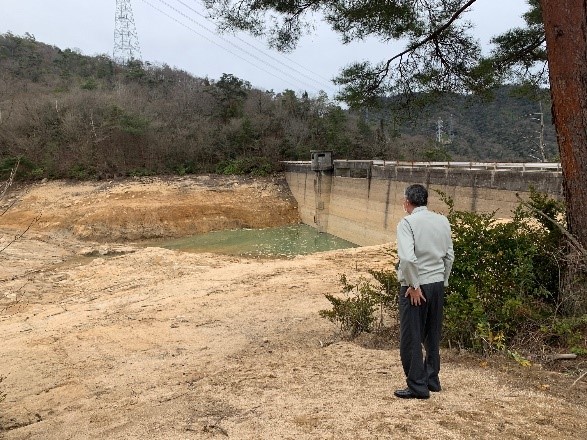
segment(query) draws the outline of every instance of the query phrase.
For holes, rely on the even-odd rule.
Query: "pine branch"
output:
[[[587,251],[575,237],[565,228],[558,222],[554,219],[542,211],[536,208],[521,198],[517,192],[516,197],[520,202],[524,206],[543,217],[556,226],[561,232],[570,242],[582,255],[587,256]]]
[[[411,46],[405,50],[389,59],[385,64],[385,67],[380,70],[377,74],[381,75],[379,79],[376,83],[369,87],[370,92],[377,89],[382,83],[384,78],[388,76],[390,67],[392,62],[403,57],[405,55],[412,53],[419,48],[431,41],[436,41],[439,35],[451,26],[463,13],[468,8],[478,0],[470,0],[459,9],[450,17],[448,21],[434,31],[425,38]]]

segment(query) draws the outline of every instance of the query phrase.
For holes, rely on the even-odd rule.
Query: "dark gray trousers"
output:
[[[409,297],[405,298],[406,286],[402,286],[400,290],[399,306],[400,318],[400,355],[402,364],[406,377],[408,388],[415,394],[421,396],[429,396],[429,390],[440,391],[441,386],[439,378],[440,364],[440,356],[439,352],[444,298],[444,281],[420,286],[426,301],[419,306],[411,305]],[[422,344],[425,350],[425,356],[422,351]]]

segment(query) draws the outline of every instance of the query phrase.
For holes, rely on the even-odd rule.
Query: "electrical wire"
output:
[[[307,72],[311,73],[315,76],[313,77],[281,61],[270,54],[241,38],[237,35],[233,35],[233,37],[269,58],[282,65],[300,74],[310,80],[324,87],[325,84],[327,88],[332,87],[331,80],[327,79],[316,73],[292,59],[284,55],[281,55],[290,62],[296,65]],[[182,0],[175,0],[179,3],[212,24],[216,25],[210,18],[198,11],[185,4]]]
[[[141,0],[141,1],[165,16],[179,24],[205,40],[216,46],[221,48],[236,57],[242,60],[265,73],[270,75],[277,79],[291,83],[291,79],[296,83],[312,90],[317,88],[304,81],[283,71],[283,70],[268,63],[257,56],[237,46],[215,32],[207,28],[184,13],[163,0],[158,1],[176,13],[182,16],[196,25],[232,46],[233,47],[227,47],[202,34],[192,27],[187,25],[163,10],[153,4],[147,0]],[[233,48],[260,62],[290,79],[290,80],[269,71],[236,52]]]

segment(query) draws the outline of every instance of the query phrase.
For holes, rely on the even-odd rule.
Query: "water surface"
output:
[[[256,258],[291,258],[297,255],[302,255],[331,250],[357,247],[357,245],[329,234],[319,232],[314,228],[301,224],[273,228],[259,229],[246,229],[217,231],[186,237],[158,242],[153,245],[163,248],[191,252],[209,252]]]

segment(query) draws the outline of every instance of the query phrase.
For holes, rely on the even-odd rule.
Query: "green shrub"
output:
[[[175,174],[182,176],[186,175],[188,172],[188,166],[187,168],[184,164],[180,164],[176,166],[175,165],[174,170]]]
[[[587,314],[579,317],[556,317],[550,322],[542,326],[541,330],[546,337],[546,342],[552,347],[563,347],[578,355],[587,355],[587,346],[585,338],[587,334]]]
[[[123,132],[135,136],[144,136],[150,127],[150,120],[147,118],[137,114],[132,114],[120,107],[116,105],[109,106],[107,113],[107,118],[108,124],[116,127]]]
[[[95,174],[92,170],[83,165],[80,164],[72,166],[67,173],[69,178],[81,180],[85,180],[90,178]]]
[[[25,157],[22,156],[18,157],[10,156],[0,160],[0,179],[6,179],[10,174],[15,167],[16,169],[16,179],[25,178],[35,169],[35,165],[31,161]]]
[[[153,170],[143,167],[139,167],[137,168],[131,169],[128,173],[129,178],[130,177],[144,177],[153,176],[157,174],[157,172]]]
[[[40,179],[44,177],[45,173],[45,169],[41,167],[38,167],[31,170],[30,174],[33,179]]]
[[[397,310],[397,279],[394,271],[375,271],[368,271],[379,285],[375,285],[364,277],[360,277],[355,284],[350,284],[345,274],[341,275],[340,281],[342,285],[343,298],[328,294],[324,294],[334,307],[330,310],[319,310],[320,316],[340,325],[341,331],[349,333],[352,338],[364,332],[369,333],[381,328],[383,324],[383,309]],[[377,319],[376,312],[379,308],[379,322]]]
[[[508,346],[521,331],[537,331],[547,318],[554,315],[559,293],[558,289],[562,247],[558,227],[547,227],[537,219],[533,211],[519,207],[510,222],[498,221],[493,214],[479,214],[454,210],[454,205],[451,199],[441,194],[449,207],[448,217],[452,227],[455,259],[445,303],[444,337],[450,343],[455,343],[462,347],[485,351],[490,346]],[[542,195],[532,192],[529,204],[537,209],[548,208],[555,214],[558,207]]]
[[[98,88],[98,83],[95,79],[91,78],[88,79],[80,85],[80,88],[84,90],[94,90]]]
[[[217,167],[217,173],[228,175],[249,175],[261,177],[269,175],[273,172],[273,167],[267,158],[261,157],[243,157],[220,163]]]

